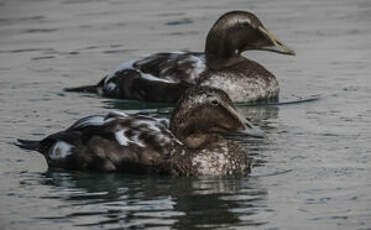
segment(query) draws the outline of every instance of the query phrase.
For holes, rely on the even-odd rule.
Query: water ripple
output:
[[[142,177],[118,174],[109,174],[71,173],[55,171],[50,171],[39,178],[39,183],[49,187],[49,193],[40,197],[46,200],[58,200],[63,201],[64,205],[59,205],[55,211],[65,215],[54,215],[52,210],[45,216],[38,216],[33,218],[43,221],[51,220],[72,222],[76,226],[104,226],[109,229],[120,228],[175,227],[182,228],[186,226],[209,228],[218,228],[231,225],[261,225],[265,223],[251,218],[266,208],[265,199],[267,195],[266,190],[260,187],[257,180],[243,177],[237,180],[233,178],[222,178],[204,177],[200,178]],[[209,221],[216,216],[224,217],[217,220],[211,226]]]

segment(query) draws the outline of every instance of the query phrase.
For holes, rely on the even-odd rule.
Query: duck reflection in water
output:
[[[80,172],[64,172],[51,169],[41,176],[41,183],[46,185],[54,191],[51,197],[45,196],[45,199],[57,199],[62,200],[64,205],[58,209],[67,215],[39,217],[46,220],[67,220],[77,226],[104,226],[105,228],[124,229],[131,227],[135,228],[158,227],[167,227],[179,229],[195,229],[200,227],[213,228],[228,226],[252,225],[254,226],[264,224],[266,221],[255,217],[264,210],[267,191],[261,186],[259,177],[200,177],[196,178],[184,177],[143,176],[130,174],[126,175],[116,173],[112,174],[107,174]]]

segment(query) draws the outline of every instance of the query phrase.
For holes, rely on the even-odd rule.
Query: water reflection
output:
[[[124,110],[130,110],[133,112],[137,111],[138,112],[142,112],[152,114],[171,114],[174,104],[158,103],[138,101],[134,100],[116,99],[111,99],[103,101],[103,108],[107,109]],[[236,106],[241,113],[252,120],[259,121],[273,119],[278,118],[279,106],[272,106],[258,105],[254,106],[248,105],[237,105]]]
[[[175,105],[171,104],[163,103],[159,103],[140,101],[135,100],[117,99],[110,99],[108,100],[104,100],[103,103],[103,108],[107,109],[124,110],[149,110],[153,109],[153,112],[156,113],[157,111],[161,111],[162,108],[167,109],[167,108],[171,108]]]
[[[279,106],[267,106],[260,105],[256,106],[237,106],[238,110],[245,116],[253,120],[258,121],[265,121],[273,119],[277,119],[279,114]]]
[[[60,216],[51,216],[38,217],[38,219],[46,221],[56,221],[60,222],[66,220],[71,221],[76,226],[100,226],[106,229],[125,229],[129,227],[139,228],[156,227],[164,227],[180,229],[212,229],[225,226],[256,225],[264,224],[266,220],[261,220],[255,217],[260,213],[264,211],[267,192],[259,183],[259,179],[252,177],[213,178],[208,177],[200,178],[181,178],[112,174],[80,173],[76,172],[50,171],[41,175],[41,184],[51,187],[54,192],[50,195],[43,196],[42,199],[55,199],[62,200],[64,204],[58,208],[60,212],[67,214]]]

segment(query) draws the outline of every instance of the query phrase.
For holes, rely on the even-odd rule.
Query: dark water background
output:
[[[220,0],[206,1],[162,0],[111,0],[105,1],[83,0],[1,0],[0,6],[0,229],[113,229],[140,228],[163,229],[245,229],[249,226],[254,229],[371,229],[371,99],[371,0],[284,0],[276,1]],[[12,144],[16,138],[38,139],[64,128],[80,117],[117,108],[128,108],[127,104],[119,103],[93,96],[63,93],[62,88],[96,82],[122,62],[154,52],[181,50],[202,50],[206,34],[213,23],[222,13],[234,9],[250,10],[256,13],[267,27],[285,43],[296,50],[297,56],[293,57],[261,52],[251,52],[246,55],[262,64],[278,76],[283,98],[320,93],[324,96],[318,102],[276,107],[241,107],[242,112],[256,120],[269,137],[263,140],[249,139],[240,140],[251,154],[256,164],[251,175],[241,178],[175,178],[112,174],[110,175],[48,171],[44,159],[36,153],[23,151]]]

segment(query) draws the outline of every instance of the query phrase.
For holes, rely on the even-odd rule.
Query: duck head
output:
[[[184,142],[189,147],[196,148],[205,143],[212,134],[219,133],[223,133],[227,134],[236,133],[258,137],[263,137],[264,135],[262,131],[240,115],[234,106],[228,95],[223,91],[219,89],[208,87],[196,86],[187,90],[186,92],[178,102],[173,112],[170,122],[170,128],[177,138]]]
[[[290,55],[295,55],[294,51],[286,46],[280,41],[270,32],[265,28],[257,16],[249,12],[241,11],[231,11],[221,16],[212,27],[208,34],[205,47],[206,63],[209,68],[214,69],[218,69],[236,64],[244,59],[239,55],[243,52],[249,50],[265,50]]]

